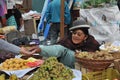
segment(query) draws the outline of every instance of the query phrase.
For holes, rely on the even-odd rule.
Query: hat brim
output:
[[[89,29],[90,27],[90,25],[79,25],[69,28],[70,31],[77,29],[83,29],[84,28]]]

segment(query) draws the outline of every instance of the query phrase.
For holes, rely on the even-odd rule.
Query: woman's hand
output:
[[[36,50],[30,51],[23,47],[21,47],[20,52],[22,54],[26,56],[31,56],[31,55],[35,54]]]
[[[5,37],[5,36],[0,34],[0,39],[4,39]]]
[[[29,56],[33,55],[33,54],[41,52],[41,48],[40,50],[39,46],[32,46],[34,47],[30,47],[29,49],[24,48],[26,47],[21,47],[20,52],[21,53],[24,55]]]
[[[36,20],[40,19],[41,15],[39,14],[32,14],[31,16],[36,19],[38,19]]]
[[[40,53],[41,52],[41,48],[40,50],[39,46],[34,46],[30,48],[29,47],[29,51],[35,51],[36,53]]]

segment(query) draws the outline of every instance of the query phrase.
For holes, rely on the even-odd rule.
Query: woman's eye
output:
[[[80,36],[84,33],[74,32],[73,33],[74,35],[78,34],[76,35]]]

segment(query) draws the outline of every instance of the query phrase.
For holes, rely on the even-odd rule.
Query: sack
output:
[[[7,21],[7,26],[15,26],[17,30],[17,24],[14,16],[12,16],[8,18]]]
[[[88,22],[91,26],[90,30],[89,28],[90,34],[92,34],[96,39],[97,41],[101,43],[103,41],[108,42],[112,42],[116,40],[120,40],[120,34],[119,36],[120,30],[119,26],[120,24],[120,13],[117,6],[114,6],[112,7],[97,8],[87,9],[82,9],[80,10],[81,16],[82,17],[86,18]]]
[[[14,26],[6,26],[2,28],[1,27],[1,32],[0,33],[3,32],[1,33],[6,34],[13,31],[16,31],[16,27]]]

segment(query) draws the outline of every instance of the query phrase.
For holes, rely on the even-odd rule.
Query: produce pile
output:
[[[40,67],[33,75],[29,80],[72,80],[74,78],[73,71],[65,66],[61,63],[58,62],[56,57],[51,57],[46,60],[45,61]]]
[[[26,66],[27,61],[24,60],[20,58],[10,58],[12,59],[8,59],[4,61],[0,67],[0,70],[17,70],[29,68],[29,66]]]
[[[97,51],[95,52],[82,52],[76,53],[76,57],[81,58],[89,59],[94,60],[113,60],[114,59],[112,55],[113,54],[111,54],[106,51]]]
[[[85,68],[93,71],[100,71],[108,68],[111,64],[112,62],[113,64],[114,59],[112,55],[112,54],[109,53],[105,51],[97,51],[95,52],[82,52],[76,53],[75,58],[76,56],[76,61],[80,64]]]
[[[120,52],[120,46],[116,46],[120,44],[118,43],[115,45],[109,43],[105,43],[107,44],[104,44],[99,47],[101,49],[99,50],[106,51],[112,53],[116,52]]]
[[[34,67],[41,66],[39,65],[43,64],[44,61],[43,60],[39,60],[31,57],[26,60],[21,58],[13,58],[7,59],[1,64],[0,69],[1,70],[13,71],[14,70],[20,70]]]

